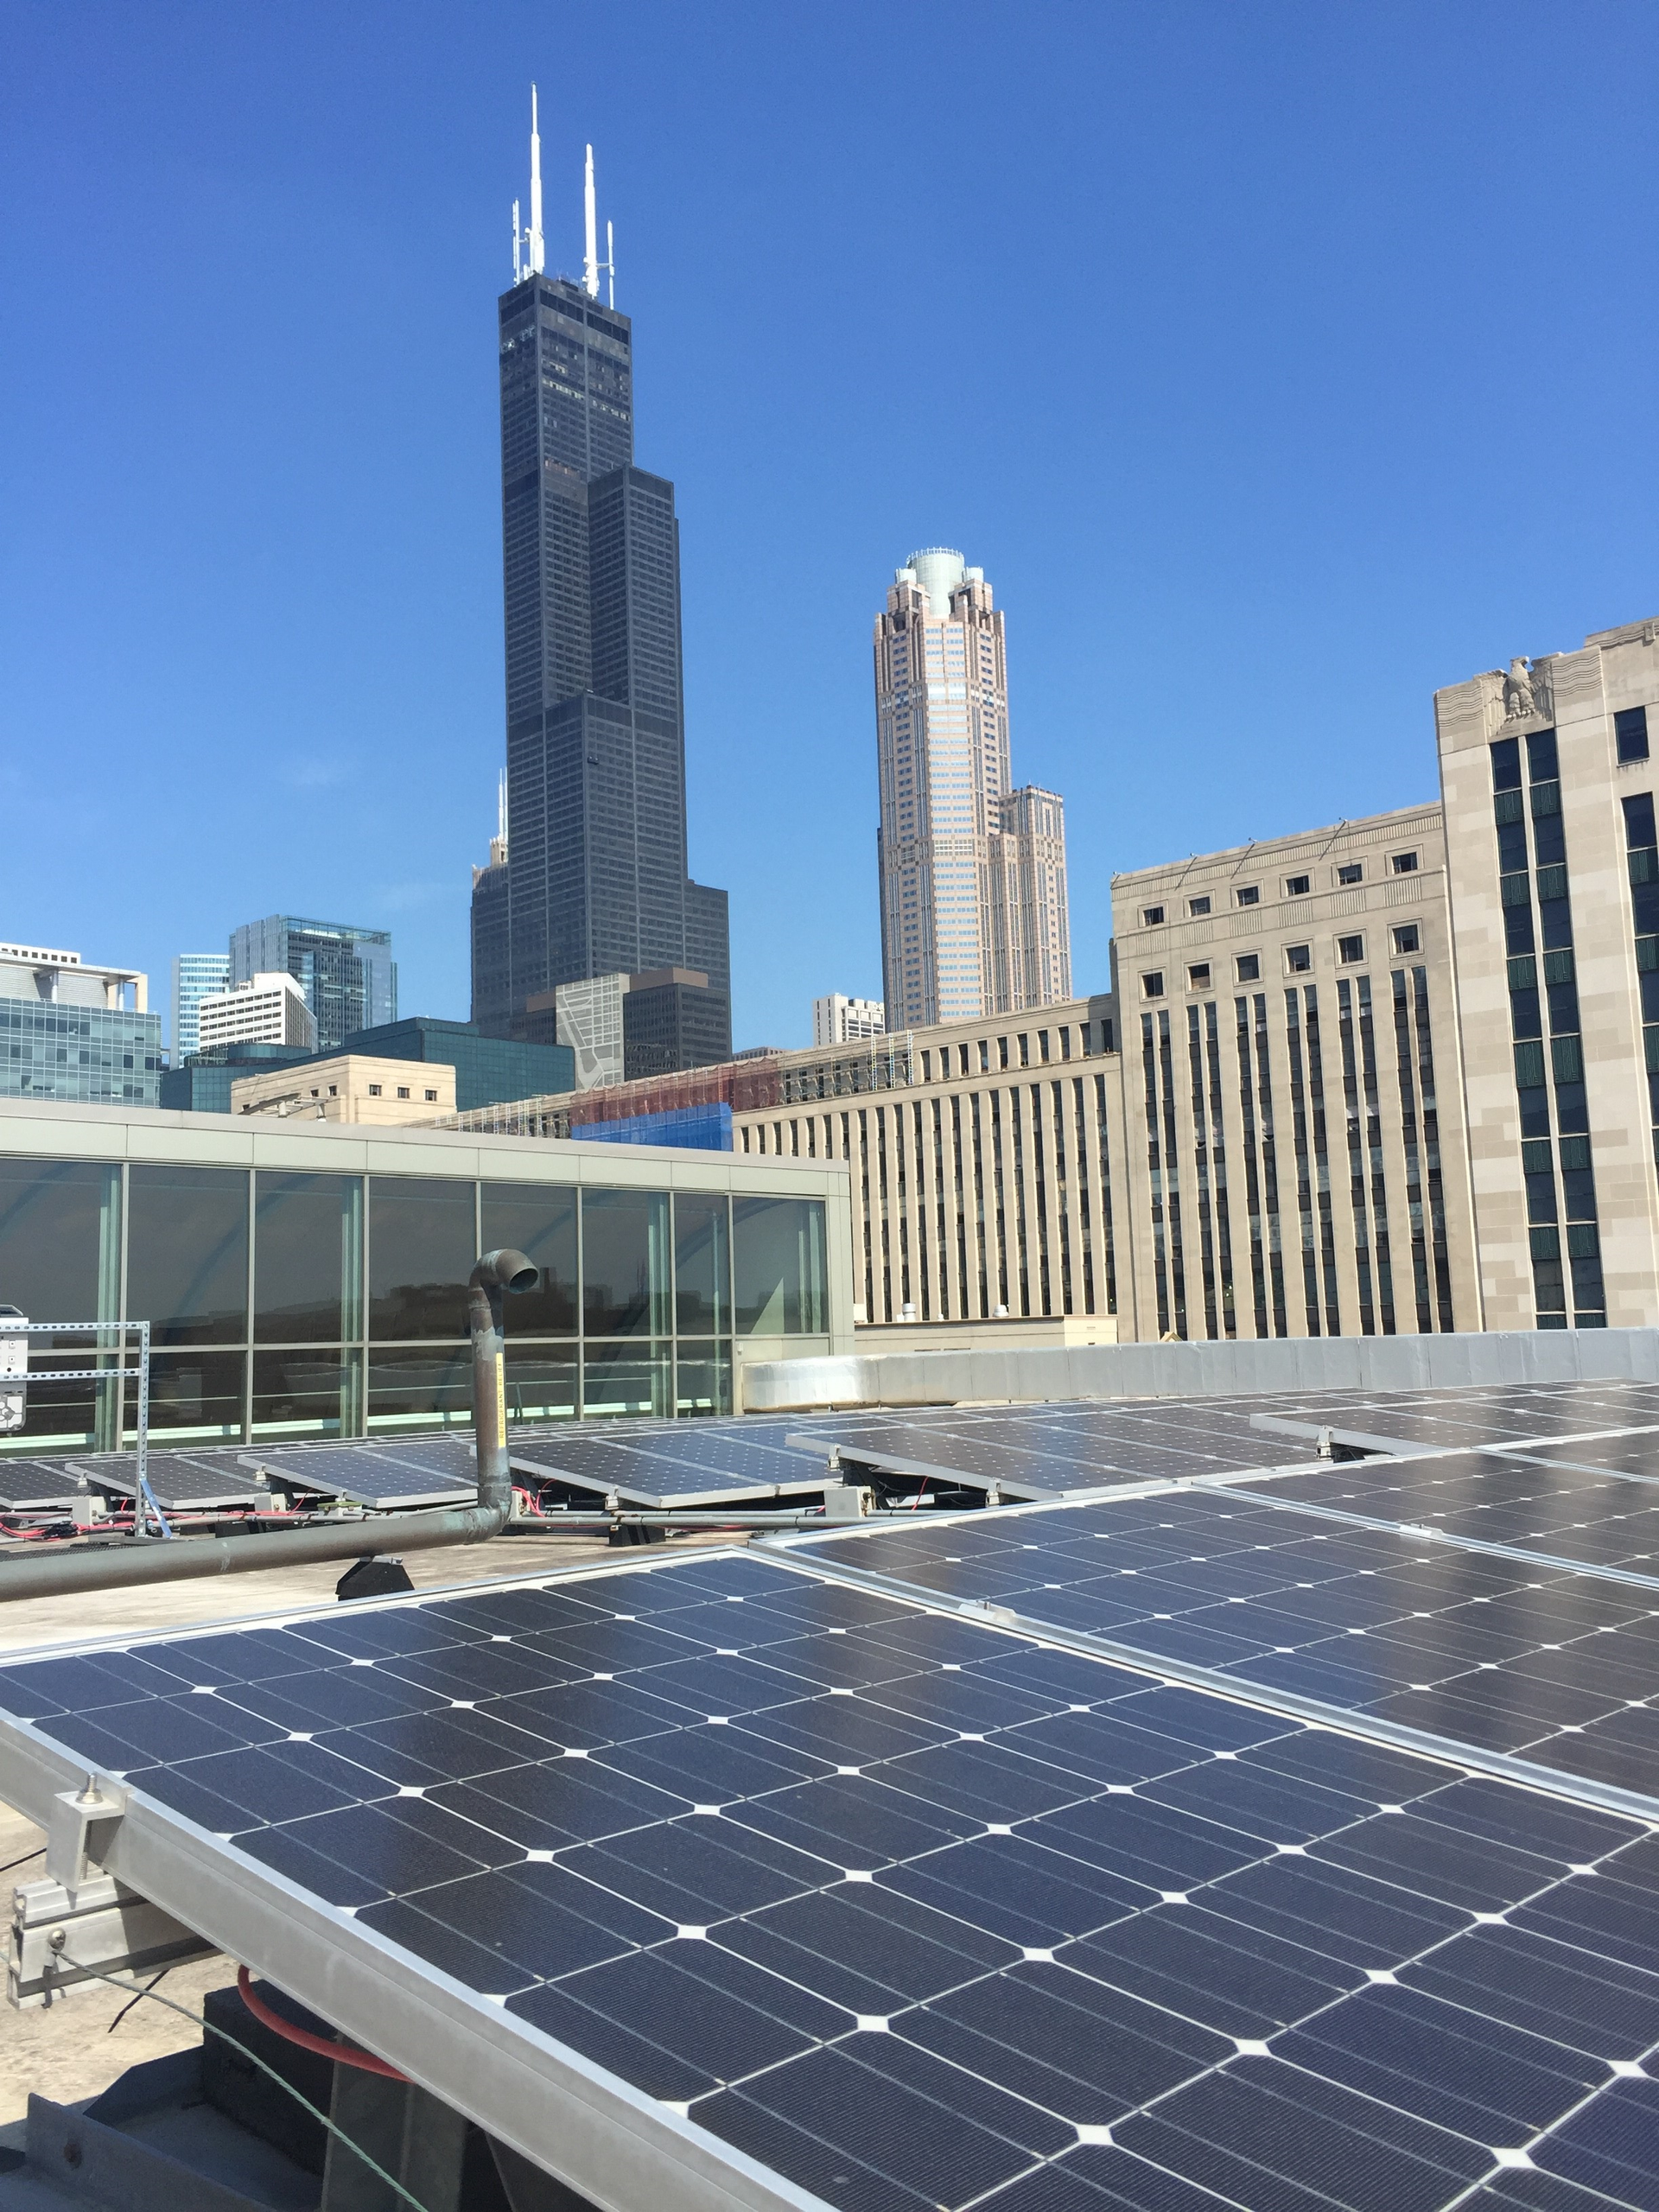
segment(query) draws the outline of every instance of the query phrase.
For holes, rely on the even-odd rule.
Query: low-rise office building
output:
[[[434,1129],[365,1128],[327,1122],[193,1115],[0,1100],[0,1300],[38,1320],[149,1320],[153,1335],[151,1419],[158,1441],[229,1441],[314,1434],[387,1434],[471,1419],[466,1280],[480,1250],[518,1246],[543,1270],[537,1290],[507,1302],[506,1383],[509,1419],[706,1412],[731,1407],[734,1370],[747,1361],[852,1349],[848,1173],[838,1166],[576,1144],[557,1146]],[[25,1429],[4,1446],[18,1452],[111,1446],[132,1430],[134,1402],[117,1382],[50,1383],[37,1356]],[[89,1365],[85,1348],[67,1346],[59,1364]]]
[[[455,1071],[448,1065],[348,1052],[242,1075],[231,1084],[232,1114],[386,1126],[427,1125],[455,1108]]]
[[[263,971],[200,999],[196,1011],[200,1044],[204,1048],[241,1043],[257,1042],[297,1046],[315,1052],[319,1041],[318,1026],[298,982],[285,971]]]
[[[814,998],[812,1007],[814,1047],[838,1045],[882,1035],[887,1027],[884,1002],[835,993]]]
[[[148,1008],[147,976],[140,971],[85,963],[78,952],[7,942],[0,944],[0,1096],[66,1102],[157,1103],[162,1062],[161,1018]]]

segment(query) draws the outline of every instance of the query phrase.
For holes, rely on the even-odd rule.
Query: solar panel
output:
[[[509,1450],[516,1470],[650,1510],[758,1501],[823,1491],[827,1478],[824,1455],[780,1448],[768,1441],[754,1442],[728,1431],[714,1437],[703,1433],[703,1424],[659,1423],[627,1439],[594,1431],[610,1425],[565,1425],[512,1432]]]
[[[1638,1383],[1607,1384],[1522,1384],[1402,1393],[1332,1392],[1258,1403],[1252,1415],[1257,1426],[1310,1437],[1328,1427],[1335,1440],[1363,1449],[1392,1451],[1464,1447],[1528,1441],[1659,1421],[1659,1388]]]
[[[1034,1500],[1127,1483],[1181,1478],[1276,1465],[1301,1454],[1240,1421],[1230,1426],[1176,1411],[1148,1415],[1141,1409],[1086,1406],[1033,1411],[1005,1408],[985,1409],[967,1421],[952,1413],[845,1424],[833,1431],[804,1426],[790,1440],[801,1447],[838,1451],[843,1459],[895,1475],[1001,1492],[1007,1499]]]
[[[66,1509],[75,1498],[86,1495],[86,1485],[69,1468],[67,1462],[24,1458],[0,1457],[0,1510],[28,1511]]]
[[[803,2192],[850,2212],[1253,2208],[1436,2212],[1522,2177],[1536,2206],[1652,2203],[1659,2164],[1643,2060],[1659,2041],[1658,1845],[1640,1826],[814,1578],[779,1562],[708,1554],[662,1569],[482,1587],[0,1666],[0,1771],[71,1788],[90,1762],[122,1774],[156,1899],[265,1973],[290,1925],[309,1932],[285,1957],[292,1994],[351,2030],[365,1990],[389,1991],[376,2046],[580,2190],[599,2193],[595,2131],[626,2143],[635,2196],[677,2202],[677,2174],[780,2211]]]
[[[918,1528],[809,1540],[810,1555],[950,1596],[1006,1608],[1021,1622],[1077,1632],[1158,1662],[1173,1662],[1269,1697],[1278,1693],[1499,1753],[1612,1789],[1652,1796],[1659,1743],[1659,1592],[1433,1543],[1407,1533],[1347,1527],[1233,1493],[1176,1491],[1145,1498],[981,1516]]]
[[[1270,1500],[1298,1503],[1430,1529],[1459,1541],[1489,1542],[1596,1568],[1616,1568],[1659,1578],[1659,1491],[1626,1478],[1512,1454],[1471,1452],[1414,1460],[1370,1459],[1274,1478]]]
[[[329,1495],[370,1509],[385,1510],[463,1503],[477,1495],[476,1457],[469,1440],[436,1435],[398,1440],[395,1443],[264,1444],[240,1455],[243,1465],[264,1470],[289,1489]]]
[[[270,1504],[269,1487],[252,1479],[235,1455],[152,1449],[147,1453],[146,1471],[151,1494],[163,1511],[212,1510]],[[68,1464],[94,1488],[124,1501],[135,1498],[137,1484],[137,1454],[111,1452],[73,1459]]]

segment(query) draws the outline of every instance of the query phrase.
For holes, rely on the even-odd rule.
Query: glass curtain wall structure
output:
[[[472,1394],[464,1286],[478,1252],[505,1244],[524,1249],[543,1272],[537,1292],[512,1301],[506,1359],[509,1419],[527,1421],[619,1414],[693,1415],[731,1409],[734,1337],[816,1335],[828,1325],[823,1201],[436,1178],[0,1158],[0,1299],[39,1320],[149,1319],[152,1325],[151,1427],[174,1443],[385,1433],[468,1423]],[[54,1383],[37,1355],[24,1433],[8,1441],[17,1451],[116,1447],[134,1417],[130,1388],[124,1421],[114,1383]],[[95,1338],[56,1346],[57,1364],[85,1367]]]

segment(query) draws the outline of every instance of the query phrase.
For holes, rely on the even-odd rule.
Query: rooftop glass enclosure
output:
[[[385,1433],[462,1423],[471,1417],[464,1285],[478,1253],[502,1244],[523,1249],[543,1272],[537,1292],[509,1301],[506,1376],[510,1418],[524,1421],[613,1414],[700,1414],[730,1410],[737,1344],[754,1338],[823,1338],[830,1332],[825,1199],[737,1191],[723,1161],[724,1189],[640,1188],[470,1176],[0,1155],[0,1300],[38,1320],[149,1319],[152,1326],[151,1428],[175,1442]],[[26,1429],[6,1446],[19,1452],[116,1446],[123,1423],[114,1382],[52,1385],[37,1351]],[[59,1365],[85,1366],[98,1341],[54,1345]]]

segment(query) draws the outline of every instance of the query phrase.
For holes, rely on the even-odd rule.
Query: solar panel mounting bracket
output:
[[[47,1825],[46,1868],[48,1877],[73,1894],[83,1887],[88,1860],[100,1864],[128,1804],[125,1789],[87,1774],[80,1790],[55,1792],[51,1802]]]
[[[8,1962],[6,1998],[15,2010],[44,2006],[101,1974],[144,1971],[211,1954],[212,1947],[168,1913],[107,1875],[86,1876],[73,1891],[54,1880],[30,1882],[14,1890],[11,1942]]]

